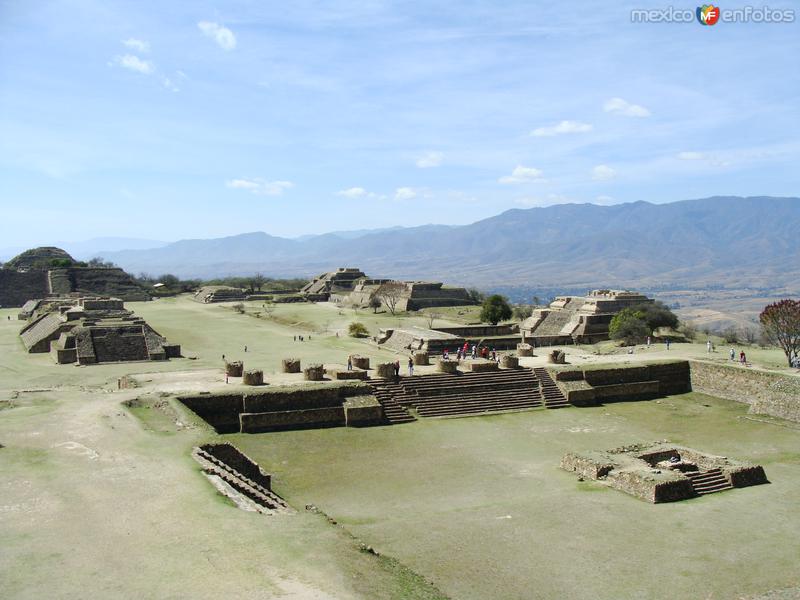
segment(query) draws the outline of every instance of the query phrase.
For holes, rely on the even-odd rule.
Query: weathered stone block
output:
[[[379,425],[384,423],[384,411],[382,406],[378,400],[372,395],[350,397],[344,402],[345,418],[347,426],[360,426]]]
[[[425,366],[430,364],[429,355],[427,352],[416,352],[413,356],[413,361],[415,366]]]
[[[360,356],[356,355],[351,355],[350,358],[352,365],[354,368],[366,370],[370,368],[370,361],[369,357]]]
[[[283,358],[282,361],[282,373],[301,373],[301,362],[299,358]]]
[[[519,357],[512,355],[503,355],[500,360],[500,366],[505,369],[515,369],[519,368]]]
[[[530,344],[524,343],[518,343],[517,346],[517,353],[519,357],[533,357],[533,348]]]
[[[375,370],[375,375],[380,378],[395,378],[395,370],[394,363],[389,362],[387,363],[377,363]]]
[[[320,381],[324,379],[325,371],[323,365],[319,364],[313,364],[303,369],[304,377],[306,380],[313,381]]]
[[[466,365],[469,370],[473,372],[485,372],[498,371],[499,367],[498,363],[494,361],[476,360],[471,361],[467,361]]]
[[[227,376],[234,377],[241,377],[243,374],[243,362],[239,361],[235,361],[231,362],[226,362],[225,368],[225,372]]]
[[[368,377],[368,372],[363,370],[333,369],[335,370],[330,371],[331,378],[335,380],[366,380]]]
[[[247,370],[243,372],[243,379],[242,383],[245,385],[256,386],[263,385],[264,381],[263,370]]]
[[[457,373],[458,371],[459,362],[456,360],[450,360],[440,359],[437,363],[437,369],[439,372],[453,374]]]

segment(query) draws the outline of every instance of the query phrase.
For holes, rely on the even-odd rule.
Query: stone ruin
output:
[[[205,303],[232,302],[237,302],[246,300],[247,296],[243,289],[226,286],[203,286],[193,294],[192,299],[198,302]]]
[[[381,346],[402,352],[412,351],[433,354],[442,354],[445,349],[454,355],[458,348],[464,346],[465,338],[450,333],[419,327],[410,326],[404,328],[386,329],[381,329],[377,341]]]
[[[524,321],[521,328],[524,339],[532,339],[536,346],[581,343],[589,344],[609,339],[609,325],[614,316],[625,308],[644,303],[651,303],[655,301],[637,292],[614,290],[594,290],[584,297],[574,296],[559,296],[546,308],[535,310],[532,316]]]
[[[380,298],[390,291],[396,298],[395,311],[411,311],[425,308],[467,305],[474,304],[465,288],[446,286],[440,282],[395,281],[390,279],[377,279],[367,277],[360,269],[343,267],[334,271],[321,274],[301,289],[301,294],[314,301],[329,301],[350,306],[368,307],[374,297]]]
[[[679,501],[735,488],[768,483],[763,467],[663,442],[648,444],[637,444],[602,452],[566,453],[561,461],[560,468],[576,473],[582,478],[600,482],[652,503]]]
[[[27,323],[20,332],[20,337],[28,353],[49,353],[58,364],[76,363],[81,365],[101,363],[156,360],[180,357],[180,345],[170,344],[141,318],[125,308],[122,299],[102,297],[65,297],[34,301],[26,303],[30,316]]]
[[[383,407],[374,395],[372,387],[360,381],[306,384],[301,386],[277,386],[254,391],[231,393],[205,393],[179,397],[181,402],[210,425],[219,433],[257,433],[286,430],[346,426],[363,426],[386,424]]]
[[[30,298],[45,298],[49,296],[62,296],[73,294],[84,296],[91,295],[113,296],[128,301],[142,301],[150,299],[148,291],[123,270],[115,267],[94,267],[78,262],[62,249],[53,247],[42,247],[26,251],[7,262],[0,269],[0,306],[23,306]]]
[[[269,514],[292,512],[285,501],[271,490],[271,476],[263,471],[256,463],[231,444],[222,443],[220,444],[206,444],[193,449],[192,456],[200,466],[204,474],[221,493],[231,499],[240,509]]]

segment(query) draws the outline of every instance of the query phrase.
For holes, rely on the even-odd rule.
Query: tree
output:
[[[612,318],[609,327],[609,335],[611,339],[618,340],[623,340],[626,345],[632,345],[641,341],[649,335],[651,331],[642,313],[631,308],[625,308]]]
[[[348,330],[348,334],[352,337],[368,337],[368,330],[364,324],[356,321],[349,323]]]
[[[532,299],[534,306],[539,306],[540,304],[540,299],[539,297],[535,295]]]
[[[800,300],[784,299],[766,306],[759,316],[759,320],[766,336],[770,342],[779,346],[784,352],[787,358],[789,366],[793,366],[793,361],[800,357]]]
[[[432,329],[435,320],[441,318],[441,314],[432,311],[425,314],[426,321],[429,329]]]
[[[158,278],[159,282],[163,283],[167,287],[175,287],[179,285],[180,281],[178,277],[171,274],[165,274]]]
[[[532,316],[533,311],[533,307],[529,305],[516,305],[513,310],[513,315],[515,319],[519,321],[523,321],[528,318]]]
[[[477,289],[473,288],[467,290],[467,293],[471,301],[475,303],[482,303],[486,298],[486,294]]]
[[[487,322],[495,325],[501,321],[510,319],[512,316],[512,310],[506,298],[500,295],[496,294],[488,297],[483,302],[480,314],[480,318],[482,322]]]
[[[392,315],[395,315],[399,302],[406,296],[407,290],[406,285],[401,282],[390,282],[381,285],[376,294],[386,306]]]
[[[678,318],[664,303],[657,301],[652,303],[642,303],[629,308],[634,311],[641,314],[641,319],[644,320],[651,332],[661,327],[667,327],[672,329],[676,329],[679,323]]]
[[[757,341],[758,337],[758,332],[756,328],[750,326],[746,326],[742,328],[742,336],[747,344],[753,345]]]
[[[250,280],[251,289],[261,291],[267,279],[260,273],[256,273]]]
[[[373,309],[373,313],[376,314],[378,310],[382,305],[382,301],[380,297],[376,294],[375,294],[370,297],[368,306]]]

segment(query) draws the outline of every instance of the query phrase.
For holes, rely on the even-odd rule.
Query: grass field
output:
[[[325,305],[280,305],[269,318],[241,315],[226,306],[197,304],[183,297],[129,305],[194,360],[81,367],[55,365],[47,355],[26,355],[16,333],[22,323],[6,319],[16,311],[0,310],[0,445],[0,598],[140,597],[356,598],[740,598],[783,588],[800,589],[800,515],[795,507],[800,488],[800,425],[748,416],[744,405],[694,394],[647,402],[420,422],[400,426],[227,436],[274,475],[274,487],[298,512],[287,517],[267,517],[237,510],[204,479],[189,455],[192,445],[220,438],[170,400],[166,411],[122,404],[148,391],[116,390],[116,379],[125,373],[164,373],[182,382],[220,372],[222,354],[272,372],[286,355],[327,363],[342,362],[350,352],[388,359],[394,354],[338,333],[357,317],[372,330],[425,320],[359,311],[358,315]],[[668,505],[651,505],[557,469],[561,455],[568,450],[600,449],[663,438],[705,451],[763,464],[771,484]],[[709,359],[702,344],[674,344],[668,354],[663,347],[637,348],[634,356],[610,347],[568,348],[570,362],[581,365],[693,356]],[[778,354],[770,350],[750,355],[768,365]],[[339,525],[303,508],[315,504]],[[380,557],[359,550],[360,542],[376,548]],[[303,343],[292,341],[298,333],[312,338]],[[725,362],[722,352],[709,358]]]

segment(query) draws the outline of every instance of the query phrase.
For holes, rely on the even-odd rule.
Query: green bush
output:
[[[625,308],[613,318],[609,326],[609,335],[611,339],[624,341],[625,345],[631,345],[643,341],[647,336],[651,334],[651,330],[642,313],[632,308]]]
[[[480,316],[481,321],[495,325],[501,321],[507,320],[512,317],[512,310],[506,298],[500,295],[496,294],[490,296],[484,300],[481,311]]]
[[[359,338],[363,337],[367,337],[369,332],[364,324],[359,322],[353,321],[355,322],[351,322],[348,328],[348,332],[351,337],[355,337]]]

